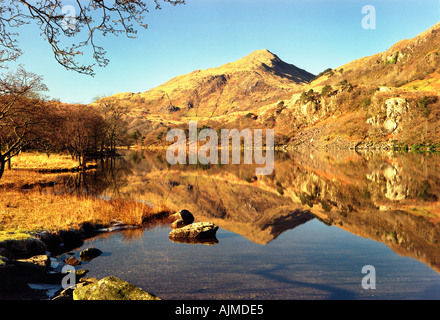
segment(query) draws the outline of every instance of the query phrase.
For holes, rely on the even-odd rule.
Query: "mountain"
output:
[[[440,101],[439,97],[440,81],[440,23],[413,38],[400,41],[384,52],[359,59],[334,69],[327,69],[304,87],[301,94],[293,96],[288,105],[292,106],[291,112],[283,117],[285,123],[293,120],[296,131],[288,134],[288,144],[303,148],[345,148],[368,149],[418,149],[424,146],[440,148],[440,132],[437,125],[440,115]]]
[[[302,86],[316,76],[284,61],[266,49],[256,51],[241,59],[218,67],[204,70],[197,70],[185,75],[178,76],[159,86],[148,91],[140,93],[120,93],[104,99],[114,99],[122,103],[128,104],[130,109],[128,120],[132,129],[137,129],[146,137],[153,129],[154,133],[167,125],[177,125],[183,117],[196,117],[207,119],[219,118],[220,123],[223,116],[230,117],[233,113],[242,116],[262,106],[277,102],[282,98],[288,98]]]
[[[277,100],[279,96],[286,96],[300,84],[306,83],[314,77],[311,73],[284,62],[275,55],[267,50],[258,50],[239,60],[219,67],[205,70],[198,70],[172,79],[164,84],[145,92],[135,94],[131,93],[117,94],[114,98],[129,100],[137,107],[132,111],[141,113],[168,114],[177,114],[181,116],[195,116],[210,117],[225,114],[234,110],[248,110],[267,102]]]
[[[400,41],[384,52],[362,58],[333,69],[327,69],[317,76],[283,61],[269,50],[258,50],[239,60],[214,68],[195,71],[175,78],[151,90],[141,93],[121,93],[107,98],[128,106],[129,110],[126,119],[129,125],[129,132],[139,131],[144,138],[144,144],[165,144],[165,132],[173,127],[187,128],[189,119],[196,119],[201,127],[206,126],[216,129],[225,128],[270,128],[275,130],[275,144],[295,148],[332,148],[381,149],[418,147],[425,145],[440,147],[440,132],[437,125],[440,115],[439,91],[440,87],[440,23],[413,38]]]
[[[311,83],[312,86],[327,84],[335,84],[344,79],[354,84],[376,86],[399,87],[405,86],[411,88],[416,85],[422,89],[420,81],[435,83],[431,88],[440,89],[438,73],[440,65],[440,22],[412,39],[407,39],[400,41],[384,52],[367,57],[362,58],[326,72]]]

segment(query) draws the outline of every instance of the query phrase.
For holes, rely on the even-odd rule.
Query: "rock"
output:
[[[64,260],[65,263],[70,265],[72,266],[76,266],[81,265],[81,261],[80,261],[76,258],[72,256],[73,257],[70,257]]]
[[[386,117],[382,116],[378,114],[366,120],[368,124],[374,127],[382,127],[389,134],[396,134],[400,132],[401,128],[399,125],[402,121],[409,110],[409,104],[407,100],[403,98],[394,97],[386,100],[383,109],[384,112],[386,112]]]
[[[6,266],[8,263],[9,261],[10,260],[5,257],[0,255],[0,267],[2,266]]]
[[[11,259],[25,259],[36,255],[43,254],[47,251],[47,247],[44,242],[39,239],[33,237],[29,237],[29,238],[21,240],[16,240],[14,239],[2,241],[0,243],[0,249],[1,255]]]
[[[168,236],[172,239],[215,239],[216,232],[219,227],[209,222],[200,222],[185,226],[181,228],[173,229]]]
[[[88,248],[80,252],[80,259],[84,261],[88,262],[100,255],[103,254],[101,253],[103,252],[96,248]]]
[[[26,265],[30,267],[30,268],[34,268],[43,270],[47,270],[50,268],[51,262],[50,257],[47,255],[38,255],[27,259],[20,259],[15,262],[17,264],[21,264],[19,265],[24,266]]]
[[[87,277],[89,278],[83,278],[79,279],[79,282],[82,283],[86,284],[86,285],[94,283],[99,281],[97,280],[99,279],[92,277],[94,278],[91,278]]]
[[[219,242],[216,238],[204,239],[185,238],[170,238],[170,241],[177,243],[193,244],[212,245],[218,244]]]
[[[171,223],[171,225],[170,225],[172,229],[175,229],[183,227],[187,225],[184,220],[180,219],[178,219]]]
[[[170,220],[174,222],[170,225],[173,229],[182,227],[193,223],[195,219],[191,212],[185,209],[184,209],[170,216]]]
[[[76,300],[160,300],[160,298],[148,293],[140,288],[132,284],[113,276],[112,276],[101,279],[97,282],[77,288],[73,292],[73,299]]]

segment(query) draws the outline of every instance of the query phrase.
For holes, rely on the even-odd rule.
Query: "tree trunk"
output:
[[[4,157],[2,156],[0,156],[0,180],[4,172],[6,162]]]

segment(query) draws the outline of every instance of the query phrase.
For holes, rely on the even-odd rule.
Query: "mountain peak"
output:
[[[236,62],[250,62],[250,61],[254,62],[263,63],[267,65],[271,65],[274,61],[280,61],[280,59],[275,55],[273,53],[266,49],[262,49],[253,52],[241,59]]]
[[[276,55],[266,49],[262,49],[253,52],[246,56],[234,62],[225,65],[233,69],[241,69],[259,71],[267,72],[282,78],[286,78],[297,83],[304,83],[314,78],[314,75],[291,64],[289,64],[283,61]]]
[[[261,50],[257,50],[248,55],[247,57],[252,58],[258,59],[259,58],[271,58],[269,59],[278,58],[273,53],[266,49],[259,49]]]

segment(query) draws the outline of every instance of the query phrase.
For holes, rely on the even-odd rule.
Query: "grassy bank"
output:
[[[104,200],[95,198],[67,195],[60,195],[42,194],[39,192],[29,192],[25,193],[14,190],[8,190],[2,192],[0,199],[0,232],[12,232],[17,233],[43,231],[48,231],[65,230],[73,228],[78,228],[82,223],[87,222],[93,224],[109,225],[113,220],[122,221],[128,224],[138,225],[151,220],[165,217],[169,214],[169,210],[164,206],[151,207],[147,204],[125,199]]]
[[[68,154],[52,154],[48,156],[42,153],[22,152],[18,156],[11,158],[11,165],[12,169],[25,169],[29,170],[48,169],[70,169],[78,167],[78,161],[74,159]]]
[[[138,225],[167,216],[170,210],[164,205],[152,207],[145,203],[137,202],[130,199],[119,199],[105,200],[98,198],[66,194],[58,195],[41,192],[36,188],[26,192],[22,190],[23,186],[42,184],[57,180],[63,174],[37,172],[42,169],[67,169],[76,167],[77,163],[68,155],[55,154],[48,157],[44,154],[38,153],[23,153],[12,159],[12,170],[6,170],[0,182],[0,241],[10,238],[25,237],[29,233],[41,231],[49,231],[49,232],[79,228],[85,222],[95,225],[110,225],[112,221],[121,221],[127,224]]]

